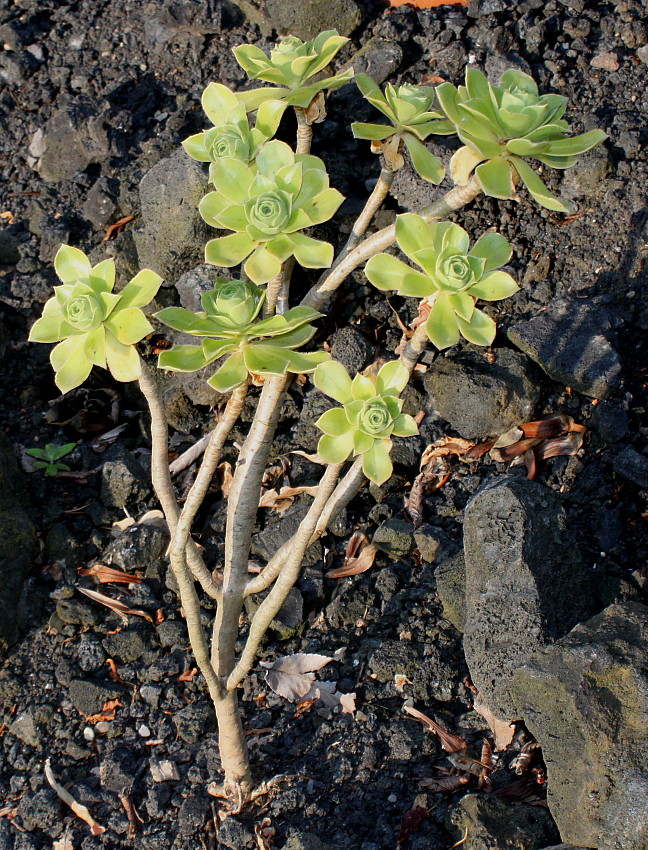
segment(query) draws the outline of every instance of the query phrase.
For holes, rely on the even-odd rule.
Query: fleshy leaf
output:
[[[326,463],[333,464],[340,463],[347,459],[354,449],[353,436],[353,431],[350,431],[345,434],[335,437],[324,435],[319,439],[317,450],[318,454]]]
[[[489,196],[504,199],[511,199],[514,195],[514,185],[512,180],[511,167],[509,162],[501,157],[495,157],[480,165],[475,169],[475,174],[480,185],[484,193]]]
[[[353,429],[354,426],[348,421],[343,408],[332,408],[321,415],[315,424],[324,434],[334,437],[337,437]]]
[[[379,394],[399,395],[408,383],[409,377],[409,372],[400,360],[394,360],[386,363],[382,366],[376,378],[376,388]]]
[[[91,272],[91,265],[86,255],[78,249],[67,245],[62,245],[57,252],[54,261],[55,270],[59,278],[65,283],[70,284],[81,280],[86,281],[89,279]]]
[[[143,269],[135,275],[131,281],[127,284],[119,294],[118,310],[121,311],[126,309],[135,307],[140,308],[148,305],[158,292],[162,279],[158,274],[149,269]]]
[[[523,160],[517,157],[511,157],[512,161],[519,175],[527,189],[537,203],[546,208],[552,210],[565,213],[570,213],[574,211],[575,206],[568,202],[563,202],[551,193],[532,168]]]
[[[501,271],[493,271],[485,274],[479,282],[474,285],[468,290],[470,295],[481,299],[490,301],[499,300],[509,297],[519,290],[519,286],[512,276],[505,272]]]
[[[392,476],[393,468],[389,453],[391,446],[391,441],[387,440],[375,440],[373,446],[367,451],[362,454],[362,464],[363,472],[368,479],[380,486]]]
[[[141,371],[140,359],[136,350],[132,345],[123,345],[110,331],[106,331],[106,358],[108,368],[115,379],[122,382],[127,382],[136,380],[140,377]]]
[[[394,290],[399,290],[402,285],[404,277],[413,271],[409,266],[397,258],[388,254],[377,254],[370,258],[365,267],[365,274],[369,281],[377,288],[383,291]]]
[[[468,341],[478,345],[490,345],[494,340],[496,333],[496,325],[494,321],[480,310],[475,309],[469,323],[458,317],[457,321],[460,332]]]
[[[255,243],[246,233],[240,232],[210,240],[205,247],[205,259],[206,263],[224,267],[230,267],[240,263],[255,249]]]
[[[484,271],[487,272],[505,265],[509,261],[512,252],[510,244],[500,233],[489,232],[484,234],[479,238],[470,252],[470,256],[478,257],[485,260]]]
[[[147,335],[152,332],[153,328],[140,309],[136,307],[131,307],[126,309],[113,312],[105,322],[105,327],[114,334],[117,339],[124,345],[131,345],[138,342]]]
[[[92,368],[92,364],[85,354],[85,335],[68,338],[59,344],[51,351],[50,360],[55,372],[55,382],[60,391],[64,394],[79,386],[86,380]]]
[[[439,293],[434,300],[426,324],[426,329],[430,340],[438,349],[442,350],[456,344],[459,339],[458,319],[447,298],[443,293]]]
[[[395,421],[393,431],[394,436],[404,437],[413,436],[419,434],[419,429],[413,417],[406,414],[400,414]]]
[[[158,368],[181,372],[193,372],[202,368],[207,365],[207,360],[201,345],[178,345],[166,351],[161,352],[158,359]]]
[[[329,268],[333,261],[333,247],[330,243],[323,241],[314,239],[301,233],[290,234],[294,244],[294,254],[296,259],[299,264],[306,268]]]
[[[443,179],[445,175],[445,168],[438,158],[433,155],[424,144],[412,135],[408,133],[402,136],[410,156],[414,169],[423,179],[434,184],[440,183]]]
[[[206,383],[220,393],[226,393],[241,385],[247,379],[248,371],[245,365],[242,352],[236,352],[229,357],[226,361]]]
[[[342,404],[345,404],[353,400],[352,387],[352,382],[345,368],[341,363],[331,360],[320,365],[315,371],[313,378],[315,386],[322,392]]]
[[[363,140],[382,141],[395,134],[395,130],[393,126],[389,125],[382,125],[358,122],[351,123],[351,128],[354,138]]]
[[[466,185],[475,167],[484,161],[485,157],[471,149],[469,146],[463,146],[452,155],[450,162],[450,176],[454,183],[458,185]]]

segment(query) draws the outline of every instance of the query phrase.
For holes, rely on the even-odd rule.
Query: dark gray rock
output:
[[[169,541],[169,533],[165,528],[155,525],[144,523],[134,525],[122,532],[104,551],[100,559],[102,563],[127,571],[146,568],[156,563],[163,557]]]
[[[121,743],[117,743],[102,754],[99,770],[99,776],[102,788],[118,795],[130,793],[134,783],[138,765],[135,757],[128,747]]]
[[[294,437],[296,443],[309,452],[315,452],[322,433],[315,424],[318,418],[327,410],[336,405],[333,400],[316,389],[312,388],[305,394],[299,420],[295,428]]]
[[[399,640],[383,640],[379,648],[373,652],[368,661],[369,669],[378,681],[385,683],[393,683],[396,675],[404,675],[409,681],[408,692],[416,699],[428,703],[432,700],[447,701],[452,699],[453,685],[456,672],[434,644],[425,645]]]
[[[179,373],[175,375],[162,370],[154,369],[152,373],[154,378],[157,383],[167,421],[172,428],[184,434],[188,434],[203,425],[203,418],[191,403],[181,386],[178,377]]]
[[[230,270],[222,269],[203,263],[181,275],[175,283],[175,287],[179,294],[181,306],[193,312],[203,311],[200,294],[214,288],[217,278],[229,279]]]
[[[540,807],[527,805],[512,806],[508,803],[492,795],[470,794],[464,796],[450,818],[450,830],[452,837],[459,841],[463,839],[467,833],[470,837],[468,847],[472,850],[539,850],[547,845],[547,841],[559,841],[560,837],[548,811]]]
[[[209,801],[208,797],[195,794],[190,794],[182,803],[178,812],[177,818],[178,824],[178,832],[180,836],[186,837],[202,831],[205,823],[209,815],[210,809]]]
[[[619,357],[608,338],[612,330],[612,318],[602,309],[577,300],[559,300],[533,319],[515,324],[508,331],[508,338],[531,358],[554,380],[590,397],[603,398],[619,385],[621,366]]]
[[[435,360],[424,380],[429,409],[447,421],[452,428],[468,439],[478,438],[503,433],[513,426],[530,419],[539,397],[539,390],[534,368],[525,357],[508,349],[501,349],[496,352],[496,360],[491,364],[479,353],[471,351],[455,354]]]
[[[173,716],[173,721],[176,726],[179,737],[188,744],[194,744],[203,739],[206,734],[212,732],[216,729],[216,720],[213,707],[205,702],[196,702],[188,705]]]
[[[79,667],[84,673],[93,673],[98,671],[105,663],[106,659],[106,655],[97,636],[90,634],[82,634],[76,647],[76,660]]]
[[[218,847],[230,850],[245,850],[245,848],[253,848],[258,846],[256,839],[247,825],[233,817],[229,817],[222,822],[218,832]]]
[[[70,598],[71,599],[62,599],[57,602],[56,609],[56,614],[63,624],[78,625],[89,628],[95,626],[102,620],[98,609],[83,600]]]
[[[106,681],[74,679],[69,684],[69,693],[70,699],[77,710],[86,717],[99,713],[108,700],[117,698],[123,694],[125,688],[121,684]]]
[[[33,707],[18,715],[8,728],[10,732],[28,745],[35,748],[40,748],[47,740],[51,730],[53,711],[50,707]]]
[[[284,846],[283,850],[336,850],[333,845],[323,842],[315,833],[298,830],[291,830]]]
[[[162,160],[150,169],[141,180],[139,190],[143,223],[134,233],[136,245],[141,266],[154,270],[166,279],[163,285],[171,285],[180,272],[193,267],[204,260],[204,244],[215,233],[206,226],[198,211],[198,205],[208,188],[206,170],[202,164],[191,159],[180,149],[169,157]]]
[[[397,518],[392,518],[383,522],[374,533],[372,541],[374,545],[394,559],[400,559],[410,553],[414,545],[414,528],[411,523]]]
[[[20,801],[17,808],[17,812],[21,819],[23,828],[29,832],[41,830],[50,837],[55,838],[61,835],[64,825],[60,815],[59,799],[54,791],[46,786],[35,793],[27,792]]]
[[[102,468],[101,497],[105,506],[123,508],[137,503],[147,496],[150,491],[150,484],[144,471],[136,459],[131,455],[123,453],[122,457],[116,460],[106,462]]]
[[[251,550],[252,554],[261,556],[267,563],[278,549],[297,532],[299,525],[306,514],[311,500],[309,498],[308,503],[297,501],[285,511],[279,514],[270,514],[267,524],[263,531],[257,533],[253,536]],[[312,566],[322,559],[322,546],[318,541],[306,550],[303,561],[303,566]]]
[[[426,524],[422,524],[414,533],[414,539],[417,548],[423,561],[427,563],[440,562],[453,546],[452,542],[446,533],[442,529]]]
[[[150,637],[139,628],[133,627],[116,632],[105,637],[102,642],[103,647],[110,657],[115,658],[124,663],[131,663],[138,660],[151,646]]]
[[[28,628],[29,610],[34,605],[26,597],[26,583],[39,551],[39,544],[35,529],[23,508],[27,502],[25,476],[16,463],[11,444],[5,434],[0,431],[0,657],[4,654]]]
[[[21,257],[18,245],[18,240],[7,230],[0,230],[0,265],[14,265],[19,262]]]
[[[362,73],[366,74],[372,78],[376,84],[380,85],[389,77],[396,72],[402,61],[403,53],[401,47],[397,42],[385,39],[378,36],[372,36],[353,57],[351,63],[356,75]]]
[[[203,45],[203,35],[217,33],[221,31],[222,5],[218,0],[171,0],[171,2],[161,2],[157,1],[146,4],[144,20],[144,33],[147,44],[158,54],[173,54],[172,46],[187,44],[197,50]]]
[[[464,553],[459,551],[455,556],[444,561],[435,568],[435,576],[438,596],[442,604],[444,617],[460,632],[464,632],[466,621],[466,571]]]
[[[620,406],[611,401],[602,401],[593,408],[592,415],[592,424],[600,436],[605,442],[612,443],[618,442],[626,435],[628,428],[628,417],[626,411]]]
[[[292,587],[285,601],[271,622],[269,628],[274,631],[280,640],[287,640],[295,634],[304,623],[303,616],[304,603],[302,595],[298,587]],[[250,620],[268,593],[247,597],[245,601],[245,608]]]
[[[606,177],[610,169],[610,157],[607,145],[604,144],[578,157],[577,163],[572,167],[564,171],[561,186],[561,194],[570,199],[595,197],[602,188]]]
[[[511,689],[527,725],[541,745],[548,772],[548,805],[565,841],[600,850],[644,850],[648,845],[648,679],[646,652],[648,637],[648,607],[628,602],[610,606],[600,614],[577,626],[565,637],[534,655],[513,674]]]
[[[348,36],[357,28],[361,21],[361,13],[354,0],[327,0],[326,4],[318,0],[302,0],[298,3],[293,3],[286,0],[233,0],[252,24],[258,25],[264,35],[270,36],[274,30],[281,35],[292,34],[304,40],[310,40],[321,32],[332,29],[337,29],[340,35]]]
[[[464,650],[473,681],[493,712],[505,720],[516,719],[517,706],[509,696],[510,675],[534,652],[563,636],[580,620],[591,613],[590,580],[567,529],[565,513],[561,499],[552,491],[536,482],[515,476],[506,476],[494,480],[478,491],[465,508],[464,547],[466,574],[466,621],[464,637]]]
[[[176,620],[165,620],[156,627],[158,636],[161,646],[168,648],[176,646],[182,647],[188,645],[188,638],[186,626],[182,621]]]
[[[625,446],[616,456],[613,463],[615,472],[621,475],[643,489],[648,489],[648,457],[639,453],[630,446]]]
[[[98,228],[106,226],[119,218],[119,183],[115,178],[100,177],[93,185],[87,195],[82,207],[82,213],[85,218]]]
[[[348,326],[339,330],[334,334],[331,352],[332,358],[342,363],[346,368],[351,377],[364,368],[368,361],[373,349],[371,345],[359,331],[352,327]]]
[[[39,258],[43,263],[48,265],[53,263],[55,256],[62,244],[67,244],[70,240],[70,229],[65,219],[56,219],[47,217],[41,224],[41,237],[39,249]]]
[[[55,182],[70,179],[93,163],[102,163],[109,154],[110,147],[104,120],[90,101],[84,99],[54,113],[44,126],[38,139],[32,140],[30,152],[36,151],[39,158],[35,168],[44,180]]]

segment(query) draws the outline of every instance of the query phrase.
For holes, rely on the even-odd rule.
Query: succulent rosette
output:
[[[391,476],[393,468],[390,456],[393,436],[410,436],[419,434],[414,418],[401,412],[403,401],[398,397],[409,381],[409,372],[399,360],[391,361],[383,365],[375,379],[358,374],[352,381],[342,363],[330,360],[317,367],[313,379],[317,388],[344,406],[327,410],[315,423],[323,433],[318,445],[318,454],[327,463],[340,463],[352,455],[361,455],[363,472],[373,483],[382,484]]]
[[[153,271],[146,269],[141,271],[118,293],[112,293],[115,281],[115,265],[111,258],[92,267],[86,255],[78,249],[63,244],[56,255],[53,266],[63,285],[54,287],[55,296],[46,302],[42,316],[32,327],[29,337],[30,341],[47,343],[58,342],[49,357],[55,372],[55,382],[63,394],[83,383],[94,365],[108,369],[117,381],[131,381],[139,378],[141,369],[139,356],[133,346],[153,330],[151,325],[140,308],[148,304],[157,292],[162,279]]]
[[[353,68],[339,74],[308,84],[309,80],[325,68],[349,39],[338,35],[337,30],[330,30],[321,33],[311,41],[305,42],[293,35],[280,40],[268,55],[255,45],[242,45],[233,49],[236,60],[250,78],[264,81],[274,85],[241,93],[237,95],[248,111],[252,111],[268,100],[282,100],[285,104],[306,108],[320,92],[337,88],[353,78]]]
[[[222,158],[234,158],[249,163],[253,161],[262,145],[274,136],[286,106],[282,101],[268,100],[259,107],[254,128],[250,129],[245,107],[234,93],[225,85],[211,82],[203,92],[201,100],[204,112],[214,126],[188,138],[183,143],[184,150],[195,160],[212,163]],[[214,179],[213,168],[210,164],[210,182]]]
[[[396,233],[398,245],[403,253],[419,267],[420,272],[390,254],[379,254],[369,259],[364,272],[372,284],[382,290],[396,290],[399,295],[422,298],[430,308],[425,326],[430,340],[439,350],[458,343],[460,335],[476,345],[492,344],[496,331],[495,322],[475,306],[477,299],[491,301],[504,299],[515,293],[519,287],[511,275],[498,269],[510,260],[511,246],[504,237],[496,233],[485,233],[470,250],[470,237],[459,225],[449,222],[428,222],[414,214],[403,214],[396,218]]]
[[[457,87],[445,82],[436,88],[439,103],[464,144],[452,157],[450,168],[453,180],[460,185],[467,183],[473,170],[484,194],[500,198],[514,198],[516,173],[538,204],[549,209],[562,212],[572,212],[573,206],[553,196],[533,169],[522,157],[532,158],[547,166],[563,169],[574,165],[579,155],[597,146],[607,137],[603,131],[595,130],[569,138],[569,126],[563,119],[568,99],[556,94],[539,95],[537,85],[529,75],[513,69],[503,72],[498,85],[491,85],[483,73],[474,68],[466,68],[465,85]]]
[[[212,227],[236,231],[230,235],[214,239],[207,243],[205,251],[206,262],[223,267],[230,267],[245,261],[244,271],[255,284],[267,283],[278,274],[284,261],[293,255],[303,267],[314,268],[330,267],[333,257],[333,246],[329,243],[314,239],[297,231],[330,220],[343,201],[341,193],[330,187],[324,163],[318,157],[294,153],[286,143],[275,140],[264,145],[256,157],[254,169],[236,159],[222,159],[213,163],[215,191],[207,194],[198,206],[204,220]]]
[[[304,353],[294,350],[309,342],[316,329],[309,323],[323,315],[310,308],[298,306],[283,314],[256,321],[265,299],[265,291],[251,282],[218,280],[213,289],[203,293],[201,297],[203,312],[193,313],[183,308],[169,307],[156,314],[156,318],[176,331],[204,338],[199,345],[177,345],[159,355],[158,367],[174,371],[192,372],[203,368],[225,355],[229,355],[207,382],[213,389],[225,393],[241,385],[249,374],[264,376],[311,372],[330,355],[322,352]]]
[[[398,152],[401,140],[408,150],[414,169],[424,179],[433,183],[440,183],[446,172],[441,162],[431,154],[422,142],[431,134],[446,135],[455,133],[455,126],[439,112],[432,108],[436,97],[434,88],[406,84],[401,86],[387,85],[383,94],[371,78],[360,73],[355,80],[365,99],[388,118],[390,125],[355,122],[350,125],[355,138],[371,140],[373,150],[383,154],[393,171],[402,166],[403,160]]]

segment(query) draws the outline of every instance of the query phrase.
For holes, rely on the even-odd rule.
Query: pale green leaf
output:
[[[396,396],[400,394],[409,381],[410,373],[400,359],[387,362],[383,365],[378,373],[376,380],[376,388],[378,393]]]
[[[135,348],[131,345],[123,345],[110,331],[106,331],[106,358],[108,368],[115,379],[122,382],[127,382],[136,380],[140,377],[141,371],[141,365],[139,356]]]
[[[475,309],[469,323],[457,317],[457,321],[460,332],[468,341],[478,345],[490,345],[494,340],[496,333],[496,324],[491,318],[485,315],[482,311]]]
[[[479,282],[469,288],[468,292],[472,296],[490,301],[500,300],[509,297],[519,290],[519,286],[512,276],[505,272],[501,271],[492,271],[485,274]]]
[[[402,251],[411,259],[415,260],[415,255],[417,251],[429,247],[431,243],[430,229],[422,217],[411,213],[405,213],[396,217],[395,229],[398,244]]]
[[[92,364],[106,369],[106,358],[105,343],[106,331],[103,325],[101,325],[85,335],[84,354]]]
[[[194,372],[204,367],[208,362],[201,345],[178,345],[159,354],[158,363],[158,368],[179,372]]]
[[[363,140],[382,141],[395,134],[395,128],[391,125],[383,125],[359,122],[355,122],[351,124],[351,128],[354,138]]]
[[[330,243],[323,241],[314,239],[301,233],[294,233],[291,235],[294,245],[294,255],[298,263],[306,268],[326,268],[330,267],[333,261],[333,247]]]
[[[205,247],[205,262],[217,266],[230,267],[236,265],[244,260],[255,249],[255,242],[245,233],[241,232],[218,238],[209,241]]]
[[[217,189],[231,204],[238,205],[242,204],[248,200],[248,194],[254,178],[254,174],[248,166],[239,160],[231,158],[224,158],[216,161],[212,164],[213,174],[213,182]],[[201,214],[205,205],[201,201]]]
[[[364,272],[368,280],[377,288],[382,291],[395,290],[400,291],[405,277],[415,272],[412,268],[397,258],[388,254],[382,253],[377,254],[370,258],[365,267]]]
[[[349,423],[343,409],[341,408],[332,408],[321,415],[315,424],[324,434],[334,437],[340,436],[355,428]]]
[[[552,210],[565,213],[570,213],[574,211],[575,207],[572,203],[562,201],[552,194],[535,172],[525,161],[517,157],[512,157],[512,161],[519,175],[527,189],[537,203],[546,208]]]
[[[330,360],[320,365],[315,371],[313,378],[315,386],[322,392],[342,404],[346,404],[353,400],[352,387],[352,382],[344,366],[340,363],[336,361]]]
[[[400,414],[395,420],[393,428],[393,436],[405,437],[412,436],[419,434],[419,429],[413,417],[406,414]]]
[[[354,399],[359,400],[368,400],[374,398],[377,394],[376,384],[370,379],[358,373],[352,380],[352,394]]]
[[[254,374],[282,376],[286,374],[288,363],[287,351],[274,347],[270,344],[256,344],[246,345],[242,348],[244,357],[244,361],[248,371]]]
[[[85,335],[79,335],[67,339],[57,345],[50,354],[50,361],[55,371],[55,382],[60,391],[64,394],[81,385],[87,378],[92,368],[92,364],[85,354]]]
[[[351,430],[340,436],[334,437],[323,434],[318,443],[317,452],[322,460],[330,464],[337,464],[345,461],[354,450],[354,431]]]
[[[113,333],[118,340],[125,345],[131,345],[138,342],[147,335],[152,332],[153,328],[141,310],[136,307],[131,307],[124,310],[119,310],[112,313],[105,322],[106,329]]]
[[[362,454],[362,466],[363,472],[367,478],[376,484],[381,485],[391,477],[393,468],[389,453],[392,445],[390,440],[375,440],[372,447],[367,451]]]
[[[204,141],[205,135],[204,131],[193,135],[183,141],[182,145],[186,153],[195,160],[204,162],[208,162],[212,159],[205,147]]]
[[[438,158],[431,153],[422,142],[409,133],[403,135],[403,140],[408,150],[415,172],[425,180],[434,184],[440,183],[443,179],[445,175],[445,168]]]
[[[91,265],[86,255],[78,249],[67,245],[62,245],[57,252],[54,261],[54,265],[56,273],[63,283],[68,284],[74,283],[78,281],[87,281],[91,273]]]
[[[115,261],[111,257],[95,265],[91,271],[89,281],[91,288],[98,294],[101,292],[111,292],[114,286],[115,280]]]
[[[147,306],[157,293],[162,281],[162,277],[150,269],[143,269],[134,276],[132,280],[128,283],[119,294],[119,299],[117,310],[121,311],[128,308]]]
[[[512,250],[510,244],[507,239],[500,234],[492,232],[489,232],[484,234],[479,238],[470,252],[469,256],[476,257],[485,260],[484,271],[487,272],[500,267],[508,262],[512,254]]]
[[[242,384],[246,381],[248,375],[248,371],[245,365],[242,352],[238,352],[231,355],[226,361],[206,383],[220,393],[226,393],[234,389]]]
[[[438,349],[442,350],[456,344],[459,339],[458,319],[445,294],[439,293],[432,304],[426,324],[426,328],[429,339]]]
[[[244,268],[245,272],[252,281],[258,285],[264,284],[275,278],[280,273],[282,265],[281,261],[263,245],[257,247],[244,264]]]
[[[515,189],[512,178],[511,167],[509,162],[501,157],[495,157],[480,165],[475,169],[475,174],[480,185],[484,193],[489,196],[504,199],[509,199],[513,197]]]

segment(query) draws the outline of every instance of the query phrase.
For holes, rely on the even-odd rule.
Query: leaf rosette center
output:
[[[291,197],[285,192],[279,191],[263,193],[246,204],[246,211],[249,223],[257,228],[266,235],[271,236],[281,232],[289,221],[292,210]]]
[[[377,396],[376,398],[366,402],[361,409],[358,415],[357,424],[360,430],[372,437],[379,437],[387,431],[390,433],[394,423],[394,419],[384,401]]]
[[[100,325],[104,317],[104,312],[99,300],[89,287],[81,284],[74,288],[70,294],[69,299],[64,305],[62,311],[65,320],[77,333],[85,333],[95,329]]]

